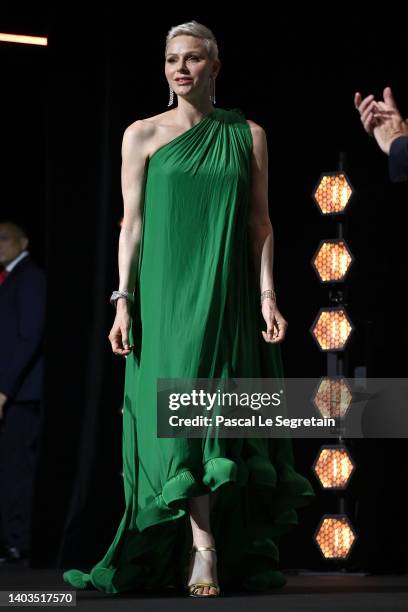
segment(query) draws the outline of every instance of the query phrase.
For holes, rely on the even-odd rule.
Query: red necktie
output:
[[[5,269],[4,269],[0,271],[0,286],[3,283],[8,274],[8,271]]]

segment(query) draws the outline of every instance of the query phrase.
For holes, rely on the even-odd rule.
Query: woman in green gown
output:
[[[310,482],[295,471],[291,443],[289,438],[157,438],[157,378],[274,378],[283,376],[279,343],[284,339],[287,324],[278,309],[273,284],[273,234],[268,212],[267,179],[267,148],[264,130],[236,109],[215,108],[215,80],[220,68],[216,41],[209,29],[194,21],[171,28],[167,36],[165,69],[171,95],[178,93],[178,108],[134,123],[125,130],[122,148],[122,185],[124,213],[119,242],[119,290],[134,293],[134,301],[119,297],[115,320],[109,336],[114,353],[126,357],[123,415],[123,466],[125,510],[114,539],[105,556],[89,571],[67,570],[63,579],[77,589],[95,588],[110,594],[131,590],[187,587],[193,596],[213,596],[225,589],[265,590],[286,584],[279,566],[279,538],[298,523],[296,509],[310,502],[314,495]]]

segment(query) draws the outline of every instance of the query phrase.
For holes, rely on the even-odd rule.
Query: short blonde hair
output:
[[[214,35],[210,29],[194,20],[172,27],[167,34],[166,41],[165,52],[166,52],[168,44],[173,37],[180,35],[188,35],[197,37],[202,39],[207,51],[209,58],[212,60],[218,59],[218,46]]]

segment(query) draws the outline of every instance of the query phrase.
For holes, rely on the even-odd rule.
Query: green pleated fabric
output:
[[[103,558],[90,571],[70,570],[63,573],[63,579],[77,589],[98,589],[107,593],[183,586],[191,538],[187,499],[220,489],[211,516],[212,529],[216,543],[220,589],[264,590],[285,585],[285,578],[279,570],[279,539],[298,523],[296,508],[304,506],[315,497],[310,481],[295,471],[291,439],[213,438],[157,438],[157,378],[223,378],[232,377],[269,378],[283,377],[280,346],[266,343],[261,333],[266,327],[259,305],[259,282],[253,271],[248,240],[247,223],[251,178],[252,135],[243,113],[238,109],[217,108],[202,118],[200,122],[158,149],[147,163],[144,187],[142,234],[130,339],[135,348],[126,361],[123,420],[123,465],[125,510],[113,541]]]

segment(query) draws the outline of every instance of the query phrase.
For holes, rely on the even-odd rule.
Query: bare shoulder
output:
[[[136,120],[125,129],[124,136],[124,142],[129,143],[130,148],[135,144],[138,148],[142,147],[145,156],[150,157],[153,151],[159,147],[169,139],[168,137],[174,135],[174,128],[178,129],[174,122],[174,109],[156,115]]]
[[[251,130],[253,141],[253,152],[255,156],[258,154],[264,153],[267,148],[267,140],[265,131],[263,127],[255,122],[251,120],[247,119],[247,122]]]
[[[131,149],[135,146],[139,148],[145,144],[151,137],[154,133],[155,129],[154,123],[143,119],[137,119],[124,129],[122,149]]]
[[[124,130],[123,139],[130,144],[134,143],[139,146],[149,139],[155,134],[157,126],[162,122],[164,117],[168,115],[168,111],[154,116],[138,119],[133,122]]]
[[[258,138],[262,138],[266,136],[263,127],[255,122],[249,119],[246,120],[251,130],[253,136],[257,137]]]

